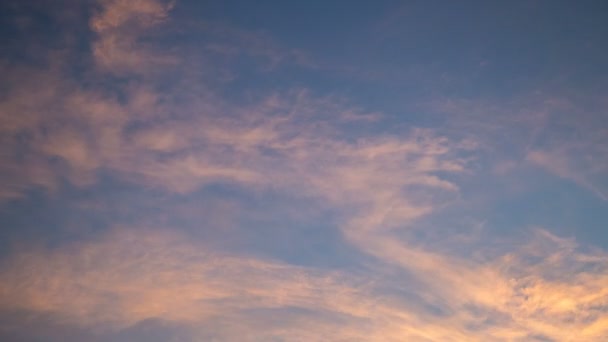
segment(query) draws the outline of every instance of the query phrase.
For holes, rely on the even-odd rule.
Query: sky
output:
[[[9,0],[0,2],[0,314],[0,341],[164,341],[179,342],[212,341],[563,341],[608,341],[608,24],[607,1],[516,0],[512,1],[381,1]]]

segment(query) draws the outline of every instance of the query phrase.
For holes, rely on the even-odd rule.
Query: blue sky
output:
[[[261,1],[66,0],[62,1],[4,1],[0,6],[0,180],[0,340],[15,341],[601,341],[608,339],[608,161],[607,69],[608,5],[601,1],[462,1],[299,2]]]

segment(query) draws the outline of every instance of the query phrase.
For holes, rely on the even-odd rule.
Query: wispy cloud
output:
[[[7,86],[0,89],[0,197],[3,203],[27,203],[29,191],[44,189],[43,201],[62,201],[62,195],[77,193],[78,209],[90,215],[104,215],[103,228],[91,231],[85,214],[78,238],[36,247],[29,236],[0,260],[0,314],[18,312],[29,317],[49,317],[52,327],[85,331],[99,341],[152,322],[167,322],[192,340],[413,341],[599,341],[608,336],[608,254],[546,230],[517,222],[518,238],[497,234],[488,208],[503,197],[493,185],[502,182],[526,192],[546,174],[530,164],[573,182],[606,200],[605,130],[599,125],[577,124],[566,113],[587,111],[544,94],[514,99],[461,99],[442,96],[415,105],[428,112],[431,124],[388,124],[387,115],[332,94],[321,94],[312,87],[273,87],[241,90],[235,77],[218,78],[218,74],[237,75],[244,69],[279,73],[278,65],[297,65],[316,70],[306,53],[277,44],[268,33],[209,23],[201,25],[208,36],[197,47],[175,38],[170,48],[156,41],[174,22],[170,15],[177,3],[157,0],[103,0],[96,3],[88,25],[93,35],[84,51],[72,51],[83,59],[76,69],[49,53],[42,66],[3,60],[0,64]],[[262,231],[253,217],[265,224],[280,216],[295,216],[308,227],[325,227],[336,235],[332,252],[343,244],[359,253],[348,269],[305,266],[263,250],[279,239],[269,233],[265,242],[250,248],[223,248],[219,238],[238,240]],[[124,199],[105,208],[95,195],[109,184],[147,193],[134,197],[141,207]],[[471,218],[462,230],[445,209],[458,210],[459,219]],[[283,247],[318,252],[294,238]],[[473,230],[479,237],[464,239],[470,222],[485,222]],[[5,330],[28,330],[23,320],[15,319]],[[283,221],[274,231],[292,232],[301,229]],[[284,208],[291,199],[304,207]],[[128,225],[121,221],[123,212],[130,212]],[[424,233],[434,236],[431,244],[422,237]],[[196,228],[179,226],[195,221]],[[243,58],[254,66],[242,66]]]
[[[592,192],[604,201],[608,200],[601,178],[607,170],[601,163],[596,161],[597,158],[603,159],[604,152],[581,146],[581,148],[575,149],[551,151],[534,150],[529,152],[526,156],[526,160],[545,169],[549,172],[561,177],[572,181],[578,185]],[[581,153],[576,153],[578,149]]]
[[[598,339],[607,333],[605,306],[608,294],[603,285],[608,277],[604,266],[608,257],[605,253],[581,253],[573,242],[561,239],[541,230],[526,244],[496,259],[475,263],[388,242],[382,246],[392,258],[414,276],[411,287],[427,306],[393,299],[380,288],[400,288],[393,278],[379,269],[364,278],[342,272],[317,270],[248,257],[219,254],[166,230],[132,229],[121,228],[94,241],[72,244],[56,250],[24,250],[5,262],[2,274],[2,308],[54,315],[61,322],[110,331],[127,327],[152,318],[176,322],[195,328],[223,321],[213,332],[220,338],[251,335],[254,341],[271,337],[318,340],[319,334],[306,331],[325,331],[334,340],[348,339],[399,340],[405,337],[421,340],[428,339],[478,340],[531,339],[535,336],[561,340],[576,338]],[[253,321],[249,313],[258,310],[258,319]],[[442,313],[432,310],[433,306],[441,308]],[[278,320],[275,315],[287,315]]]
[[[92,47],[93,56],[100,67],[108,71],[129,72],[150,68],[157,64],[167,63],[174,60],[168,56],[161,56],[158,51],[149,51],[140,40],[141,33],[167,19],[170,10],[174,3],[160,0],[139,0],[135,1],[113,0],[100,1],[101,9],[90,21],[90,27],[98,36]]]

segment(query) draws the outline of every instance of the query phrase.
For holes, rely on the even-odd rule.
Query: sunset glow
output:
[[[10,0],[0,3],[0,252],[0,341],[238,341],[566,341],[583,342],[608,341],[608,3],[601,1],[378,1]]]

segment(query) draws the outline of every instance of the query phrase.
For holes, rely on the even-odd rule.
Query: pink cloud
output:
[[[90,20],[90,27],[98,36],[92,48],[93,55],[99,66],[108,71],[117,72],[129,72],[146,70],[151,66],[157,64],[172,64],[176,58],[166,55],[162,55],[158,52],[145,47],[139,40],[139,36],[146,30],[166,20],[169,12],[173,6],[173,2],[168,2],[157,0],[137,0],[133,1],[117,0],[100,1],[102,9]]]
[[[398,244],[394,239],[374,238],[375,252],[404,267],[416,277],[410,283],[420,297],[451,312],[448,316],[436,315],[422,307],[395,300],[378,289],[395,286],[382,268],[368,274],[366,281],[343,272],[323,271],[244,256],[219,254],[172,232],[161,230],[122,228],[93,241],[76,243],[55,250],[25,249],[5,261],[0,278],[0,304],[5,309],[18,309],[49,314],[69,324],[105,330],[121,329],[151,317],[176,322],[196,330],[196,326],[206,326],[219,319],[224,322],[216,331],[219,338],[232,339],[245,335],[255,339],[274,337],[291,338],[373,339],[395,341],[405,338],[437,340],[455,338],[475,341],[513,339],[540,335],[555,339],[582,338],[598,342],[608,331],[603,305],[607,302],[608,294],[604,286],[608,270],[602,266],[608,259],[606,254],[587,254],[579,252],[572,241],[555,237],[541,230],[531,238],[529,244],[497,258],[478,263]],[[264,315],[272,315],[273,310],[306,309],[306,315],[278,321],[264,320]],[[254,325],[245,312],[261,309],[258,324]],[[528,250],[540,256],[535,264],[528,261]],[[337,314],[342,320],[325,319]]]
[[[19,69],[9,76],[16,85],[0,105],[1,177],[8,181],[0,187],[0,198],[14,198],[36,186],[56,191],[60,179],[82,187],[94,185],[101,170],[139,186],[155,187],[169,194],[191,194],[208,185],[227,183],[253,193],[279,193],[311,200],[333,213],[346,241],[391,271],[412,277],[412,288],[425,304],[438,305],[450,314],[443,318],[409,303],[401,303],[379,289],[400,286],[389,282],[384,269],[372,272],[369,283],[351,274],[300,267],[244,255],[220,255],[181,236],[161,231],[119,229],[95,241],[76,243],[53,250],[18,251],[6,264],[0,276],[0,307],[52,314],[77,326],[120,329],[154,317],[195,326],[219,319],[228,322],[219,335],[232,339],[248,335],[263,339],[274,337],[308,340],[319,339],[319,331],[334,340],[503,340],[541,335],[556,339],[582,337],[597,341],[607,334],[605,254],[580,253],[574,243],[542,231],[533,236],[530,243],[499,256],[471,260],[432,250],[399,235],[459,196],[461,188],[453,179],[470,175],[470,159],[461,156],[481,151],[500,152],[503,141],[517,141],[517,152],[528,151],[525,159],[604,195],[592,180],[606,169],[597,159],[580,165],[593,166],[590,173],[577,165],[575,153],[590,145],[565,150],[532,148],[548,116],[542,112],[521,111],[515,119],[485,118],[486,111],[506,113],[495,106],[455,102],[441,103],[440,110],[463,113],[446,130],[392,129],[392,133],[352,135],[347,125],[372,123],[381,115],[360,110],[333,97],[315,96],[304,90],[279,92],[241,105],[224,98],[201,76],[183,66],[183,78],[167,93],[158,86],[164,82],[152,73],[147,78],[105,89],[102,82],[107,74],[125,76],[162,68],[175,60],[150,46],[143,46],[140,37],[167,19],[172,2],[105,0],[89,25],[97,35],[92,51],[101,85],[83,87],[54,70]],[[288,323],[257,326],[242,313],[249,309],[285,310],[295,307],[313,312]],[[263,39],[243,48],[277,63],[291,56]],[[454,128],[484,133],[445,137]],[[500,159],[494,169],[500,172],[516,167]],[[345,318],[339,323],[319,318],[324,313]],[[526,126],[516,138],[505,133]],[[216,47],[212,53],[233,53]],[[568,279],[555,276],[567,271]]]

